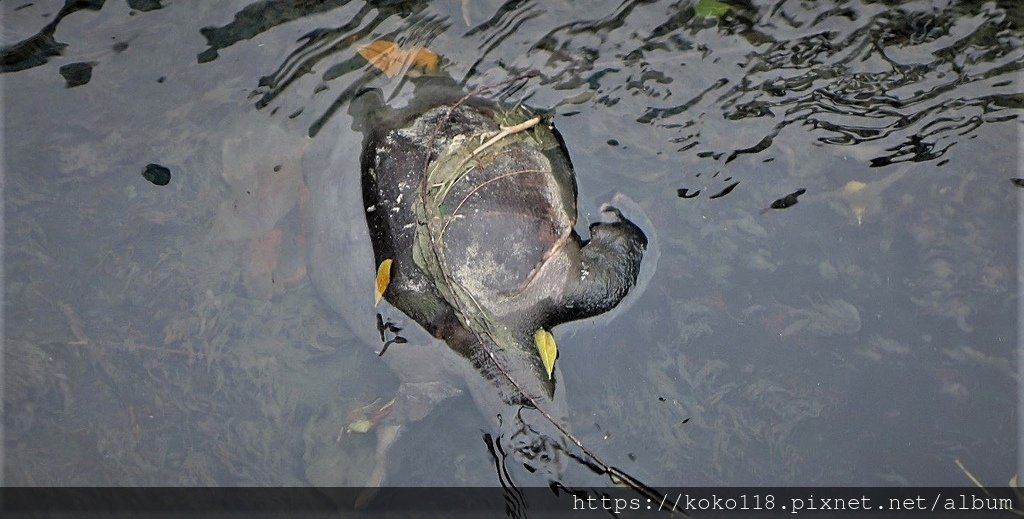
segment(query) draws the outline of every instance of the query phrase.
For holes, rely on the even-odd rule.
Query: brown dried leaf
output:
[[[394,77],[400,74],[407,68],[425,72],[435,72],[439,70],[440,60],[437,54],[423,47],[417,47],[407,50],[402,49],[399,45],[394,42],[386,40],[377,40],[357,49],[359,54],[367,60],[371,65],[380,70],[389,77]]]

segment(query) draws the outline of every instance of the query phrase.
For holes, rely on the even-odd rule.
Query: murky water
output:
[[[614,318],[555,329],[573,431],[594,450],[651,485],[970,485],[957,460],[986,484],[1003,485],[1018,471],[1017,251],[1020,162],[1024,13],[1019,2],[608,2],[584,9],[558,1],[320,2],[67,1],[3,3],[4,269],[4,483],[15,485],[362,485],[373,466],[374,436],[345,429],[394,394],[398,381],[318,296],[305,277],[302,167],[314,158],[335,168],[357,168],[358,157],[330,150],[357,150],[362,136],[351,129],[347,101],[359,87],[380,88],[399,103],[412,87],[369,66],[357,49],[379,38],[439,53],[445,71],[473,88],[534,70],[539,74],[501,92],[505,99],[553,111],[577,169],[581,230],[616,191],[640,203],[653,224],[661,259],[646,291]],[[499,484],[482,432],[488,422],[465,396],[445,404],[406,432],[392,451],[387,483],[405,485]],[[168,185],[153,183],[142,175],[148,163],[168,168]],[[518,482],[539,484],[521,469]]]

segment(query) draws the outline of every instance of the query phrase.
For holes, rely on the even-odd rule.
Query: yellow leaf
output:
[[[346,427],[346,431],[350,433],[366,433],[372,428],[374,424],[369,420],[360,420],[350,424]]]
[[[377,270],[375,285],[375,291],[374,295],[375,299],[375,306],[379,303],[390,282],[391,276],[391,272],[392,260],[389,258],[382,261]]]
[[[1014,493],[1016,497],[1018,502],[1024,501],[1024,492],[1022,492],[1020,487],[1018,483],[1018,477],[1015,473],[1009,481],[1009,486]]]
[[[550,379],[552,378],[554,364],[557,357],[557,347],[553,335],[548,331],[541,328],[536,331],[534,337],[535,344],[545,369]]]
[[[358,52],[373,66],[382,71],[389,77],[393,77],[401,73],[406,67],[427,72],[438,72],[441,60],[437,54],[423,47],[417,47],[407,50],[402,49],[398,44],[387,40],[377,40],[359,48]]]
[[[856,193],[862,190],[866,187],[866,184],[863,182],[855,180],[850,180],[844,187],[844,192],[849,194]]]

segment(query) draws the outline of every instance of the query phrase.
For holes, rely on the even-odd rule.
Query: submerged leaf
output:
[[[369,420],[359,420],[350,424],[346,428],[346,432],[353,433],[366,433],[373,427],[373,423]]]
[[[382,261],[377,270],[374,295],[375,301],[375,306],[377,305],[383,296],[390,282],[391,276],[392,259],[389,258]]]
[[[844,193],[851,194],[856,193],[862,190],[866,187],[866,184],[863,182],[855,180],[851,180],[845,185],[843,189]]]
[[[344,429],[346,433],[367,433],[376,426],[391,413],[396,402],[396,398],[394,398],[380,406],[380,398],[364,406],[355,408],[348,414],[347,419],[348,422]]]
[[[699,0],[694,7],[695,12],[697,16],[706,17],[721,17],[728,13],[731,8],[728,4],[715,0]]]
[[[867,185],[863,182],[855,180],[851,180],[844,186],[843,191],[850,209],[857,219],[858,225],[862,225],[864,216],[867,209],[867,204],[863,194],[859,195]]]
[[[536,331],[534,336],[535,344],[545,369],[550,380],[552,377],[554,364],[557,357],[557,347],[553,335],[548,331],[541,328]]]
[[[417,47],[407,50],[403,49],[394,42],[386,40],[377,40],[358,49],[359,54],[363,57],[373,66],[382,71],[389,77],[394,77],[400,74],[407,67],[418,71],[429,72],[438,72],[440,63],[440,59],[437,54],[423,47]]]

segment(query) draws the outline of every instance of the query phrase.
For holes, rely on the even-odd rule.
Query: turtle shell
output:
[[[544,263],[571,240],[576,217],[576,186],[570,162],[561,140],[549,122],[522,108],[504,110],[468,106],[457,108],[452,117],[474,121],[472,131],[450,136],[428,169],[420,188],[420,210],[424,217],[417,232],[427,234],[429,239],[419,239],[421,246],[431,247],[439,253],[439,260],[446,275],[492,312],[501,313],[500,307],[523,293]],[[510,132],[502,130],[519,127],[518,131]]]

